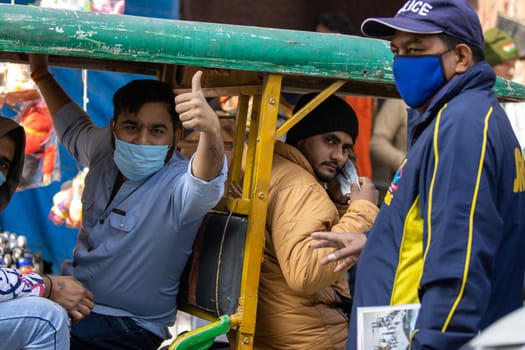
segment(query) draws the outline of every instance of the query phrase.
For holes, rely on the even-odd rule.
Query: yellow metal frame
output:
[[[235,349],[252,349],[255,329],[255,317],[257,310],[257,303],[260,268],[263,255],[268,192],[274,145],[274,139],[280,96],[282,76],[269,73],[264,79],[262,95],[254,100],[254,106],[258,108],[251,113],[250,130],[249,135],[245,177],[250,199],[248,228],[241,284],[241,296],[238,310],[241,322],[236,330]]]
[[[283,76],[278,74],[266,74],[260,89],[249,89],[248,93],[256,91],[261,93],[248,95],[243,93],[242,87],[237,91],[239,96],[234,147],[234,154],[228,182],[230,186],[227,196],[218,208],[229,212],[248,216],[248,225],[244,256],[239,305],[236,312],[229,316],[231,330],[229,336],[232,348],[240,350],[252,350],[257,308],[260,267],[263,258],[268,194],[273,157],[274,143],[292,127],[325,99],[336,92],[345,84],[345,80],[335,81],[324,89],[311,101],[278,128],[277,123]],[[214,316],[195,308],[182,308],[186,312],[211,321],[216,320]],[[214,96],[213,92],[206,90],[207,96]],[[202,330],[197,329],[192,332],[196,335]],[[176,339],[172,345],[177,344],[182,340]],[[185,338],[194,334],[183,334]],[[208,330],[203,326],[202,333]],[[179,349],[175,346],[169,349]],[[246,132],[248,137],[245,142]]]

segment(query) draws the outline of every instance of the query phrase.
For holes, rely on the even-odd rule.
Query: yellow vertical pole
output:
[[[254,178],[254,174],[253,173],[256,162],[255,157],[255,152],[257,147],[257,143],[258,131],[260,127],[260,121],[259,119],[261,111],[260,112],[261,99],[261,95],[254,95],[253,98],[251,115],[249,127],[249,132],[247,144],[246,160],[245,167],[244,180],[242,192],[242,198],[252,198],[250,197],[252,186],[252,182]]]
[[[250,96],[244,95],[239,96],[239,102],[237,112],[236,131],[234,143],[234,149],[233,162],[231,170],[229,174],[230,178],[230,182],[236,187],[240,184],[242,172],[243,171],[242,167],[244,155],[243,155],[245,139],[246,127],[248,115],[248,111],[249,103]]]
[[[252,109],[258,113],[252,113],[250,128],[255,128],[252,142],[249,146],[253,147],[251,165],[252,169],[251,174],[252,179],[249,194],[250,199],[248,224],[248,228],[241,286],[241,296],[240,300],[241,320],[236,335],[235,349],[249,350],[253,349],[253,338],[255,327],[260,269],[264,248],[264,241],[268,191],[273,157],[276,124],[277,120],[282,76],[274,74],[270,74],[264,77],[263,90],[257,109]]]

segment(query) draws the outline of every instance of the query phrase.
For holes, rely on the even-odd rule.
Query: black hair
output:
[[[317,25],[322,25],[331,30],[332,31],[337,32],[343,34],[351,35],[355,35],[356,32],[350,20],[345,16],[339,13],[333,12],[324,12],[319,16],[317,21]]]
[[[459,38],[454,37],[450,35],[442,33],[438,35],[448,48],[453,48],[459,44],[465,44],[469,46],[472,52],[473,56],[473,60],[476,62],[484,61],[485,57],[483,49],[475,45],[468,43],[463,40]]]
[[[165,102],[168,106],[168,113],[170,114],[173,124],[175,130],[180,123],[179,116],[175,109],[174,93],[171,86],[167,83],[152,79],[141,79],[131,81],[117,90],[113,97],[114,114],[112,118],[116,121],[118,115],[124,112],[135,113],[145,104],[151,102]]]

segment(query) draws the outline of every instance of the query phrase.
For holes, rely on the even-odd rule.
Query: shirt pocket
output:
[[[137,223],[136,219],[133,215],[117,213],[112,211],[108,218],[110,227],[118,232],[127,233],[133,230]]]
[[[109,226],[109,232],[106,232],[104,239],[104,251],[114,257],[119,256],[125,252],[129,252],[133,245],[134,245],[136,228],[137,224],[137,218],[134,216],[129,214],[123,215],[113,212],[108,215],[107,221]]]

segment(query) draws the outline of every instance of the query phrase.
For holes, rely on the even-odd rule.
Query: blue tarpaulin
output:
[[[52,197],[59,191],[62,183],[72,179],[81,168],[69,155],[61,144],[59,148],[60,155],[61,181],[52,183],[48,186],[25,190],[15,193],[11,202],[0,216],[0,226],[2,230],[13,232],[27,236],[29,250],[42,252],[45,261],[51,263],[54,273],[60,273],[60,266],[64,260],[71,258],[78,230],[54,225],[48,218],[49,211],[52,205]],[[121,86],[133,79],[142,78],[146,76],[128,74],[93,71],[88,71],[87,80],[87,95],[89,100],[87,110],[95,124],[99,126],[104,126],[108,125],[113,113],[112,106],[112,95]],[[127,0],[125,14],[164,18],[178,18],[179,6],[179,1],[167,0],[144,1],[136,0]],[[52,68],[55,77],[73,100],[82,106],[83,84],[80,70],[60,68]],[[18,5],[28,5],[35,1],[18,0],[13,2]],[[12,3],[8,0],[0,0],[0,3]]]

